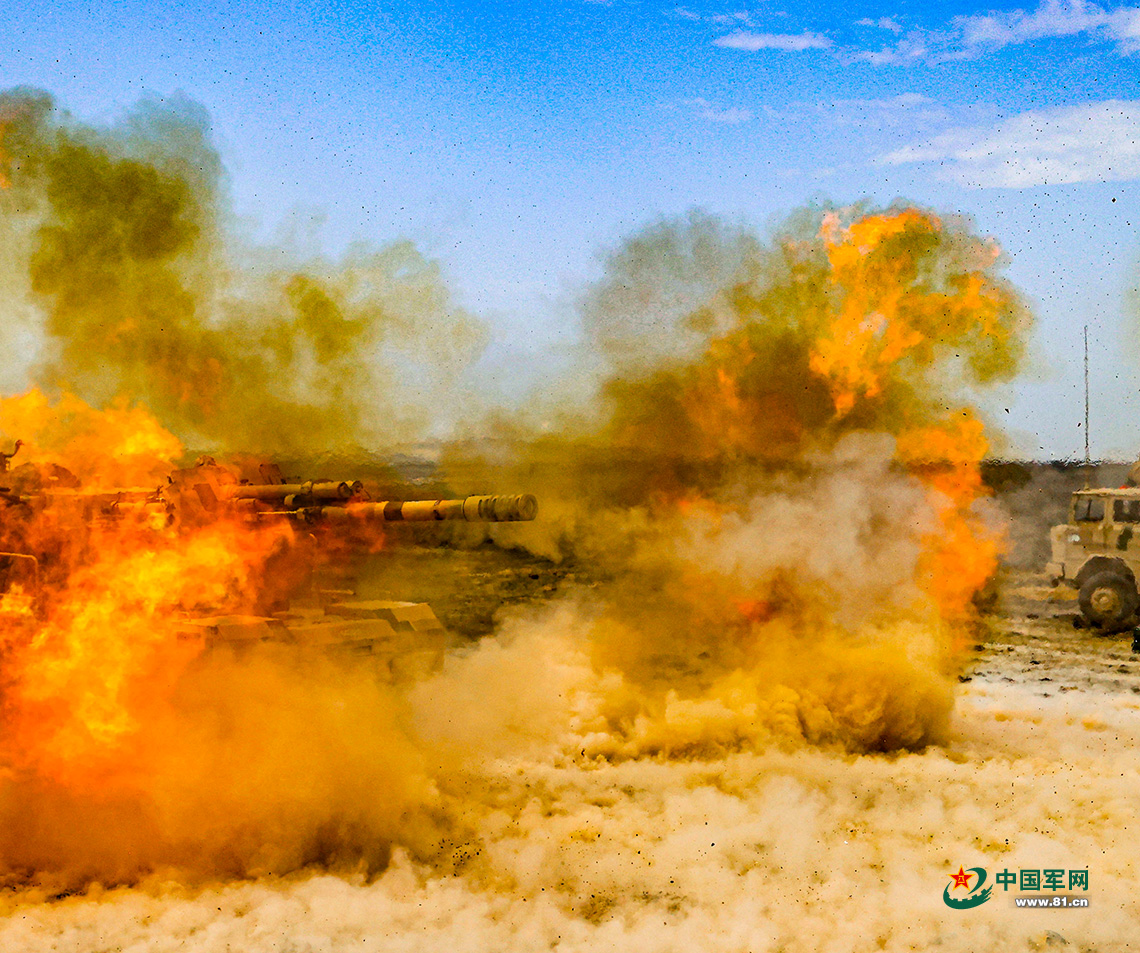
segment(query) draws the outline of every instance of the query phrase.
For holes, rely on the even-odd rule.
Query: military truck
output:
[[[1091,488],[1072,493],[1067,523],[1051,527],[1051,560],[1045,569],[1053,584],[1065,583],[1077,589],[1081,612],[1090,625],[1104,632],[1121,632],[1136,625],[1140,598],[1137,588],[1137,573],[1140,569],[1140,485],[1117,488]]]

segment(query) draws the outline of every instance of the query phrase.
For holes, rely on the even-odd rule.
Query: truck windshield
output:
[[[1114,521],[1118,523],[1135,523],[1140,522],[1140,500],[1116,500],[1114,503]]]
[[[1074,501],[1074,520],[1078,522],[1099,522],[1103,519],[1105,512],[1105,507],[1103,499],[1092,497],[1077,497]]]

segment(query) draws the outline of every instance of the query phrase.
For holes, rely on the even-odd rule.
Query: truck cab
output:
[[[1067,523],[1051,528],[1051,559],[1045,568],[1053,584],[1066,583],[1078,589],[1081,612],[1093,626],[1109,632],[1121,631],[1136,624],[1136,613],[1140,602],[1135,577],[1140,569],[1140,487],[1083,489],[1072,494]]]

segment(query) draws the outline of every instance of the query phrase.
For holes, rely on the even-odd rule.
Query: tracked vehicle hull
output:
[[[358,657],[370,659],[381,674],[396,680],[421,677],[439,667],[451,639],[428,604],[385,600],[347,600],[334,602],[322,607],[299,607],[264,615],[224,615],[187,618],[178,628],[179,638],[193,642],[204,652],[224,647],[242,655],[260,646],[280,646],[304,652],[326,653],[347,658]]]

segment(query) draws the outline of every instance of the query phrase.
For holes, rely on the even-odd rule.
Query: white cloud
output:
[[[1124,7],[1108,10],[1084,0],[1044,0],[1035,11],[1015,10],[955,18],[954,24],[966,49],[997,48],[1042,39],[1064,37],[1086,34],[1118,43],[1121,53],[1135,52],[1140,42],[1140,8]]]
[[[933,100],[922,94],[910,92],[899,94],[888,98],[872,99],[846,99],[836,100],[833,105],[837,107],[852,107],[866,109],[897,110],[907,110],[932,104]]]
[[[882,157],[889,164],[939,163],[947,176],[968,186],[1018,188],[1043,185],[1140,179],[1140,101],[1108,101],[1099,103],[1022,113],[987,129],[955,129],[920,144],[906,146]]]
[[[832,41],[823,35],[807,32],[800,34],[763,34],[737,30],[731,34],[715,39],[714,44],[721,47],[753,52],[765,49],[794,52],[816,49],[829,49],[832,45]]]
[[[749,26],[752,22],[751,15],[746,11],[739,11],[737,12],[711,15],[707,19],[711,22],[723,25],[733,25],[743,23]]]
[[[820,103],[818,109],[842,126],[887,127],[908,126],[912,131],[920,127],[942,126],[947,122],[948,114],[944,107],[923,94],[906,92],[887,98],[861,98],[841,99]]]
[[[682,101],[682,105],[688,107],[703,118],[711,121],[729,125],[734,125],[750,121],[754,117],[751,111],[737,107],[721,107],[703,98],[695,98]]]
[[[861,26],[874,27],[894,33],[901,33],[903,28],[894,18],[888,17],[882,17],[876,20],[865,18],[856,21],[856,25]]]
[[[712,41],[719,47],[751,52],[762,50],[788,51],[829,50],[843,62],[863,61],[875,65],[900,65],[972,59],[1007,47],[1054,39],[1083,37],[1088,42],[1111,44],[1119,56],[1140,53],[1140,6],[1103,6],[1089,0],[1041,0],[1033,9],[994,10],[978,14],[958,16],[939,28],[904,27],[896,17],[864,18],[853,21],[856,26],[872,28],[892,34],[888,44],[878,49],[838,46],[826,35],[808,31],[797,33],[765,33],[753,31],[750,13],[743,12],[704,17],[683,7],[674,8],[674,14],[693,20],[737,26],[735,30]]]
[[[872,66],[892,65],[924,59],[928,52],[928,48],[924,43],[918,42],[913,36],[891,48],[872,51],[858,51],[851,54],[852,60],[869,62]]]
[[[1091,40],[1115,44],[1117,54],[1128,55],[1140,51],[1140,7],[1124,6],[1109,9],[1084,0],[1043,0],[1035,10],[1018,9],[955,17],[945,29],[933,30],[913,29],[900,36],[897,43],[879,50],[863,50],[851,54],[853,59],[866,61],[874,65],[888,65],[924,61],[936,62],[971,58],[1006,47],[1050,39],[1084,36]]]

